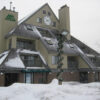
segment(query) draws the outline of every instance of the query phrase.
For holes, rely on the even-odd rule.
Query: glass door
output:
[[[25,83],[32,83],[32,77],[31,73],[25,73]]]

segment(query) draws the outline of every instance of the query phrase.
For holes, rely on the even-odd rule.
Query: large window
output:
[[[58,57],[56,56],[52,56],[52,64],[57,64],[58,61]]]
[[[31,41],[25,40],[19,40],[18,38],[17,43],[17,48],[21,48],[26,49],[35,50],[35,43]]]
[[[26,67],[42,67],[42,62],[39,56],[37,55],[21,55],[21,58]]]
[[[76,58],[77,57],[69,56],[68,59],[68,68],[77,68],[78,66],[78,62]]]

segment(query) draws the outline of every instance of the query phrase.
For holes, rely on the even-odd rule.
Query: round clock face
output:
[[[50,25],[51,24],[51,20],[49,16],[45,16],[44,18],[44,22],[46,25]]]

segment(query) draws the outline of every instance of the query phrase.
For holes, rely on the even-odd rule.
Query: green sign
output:
[[[11,21],[16,21],[13,15],[10,14],[9,13],[5,19]]]

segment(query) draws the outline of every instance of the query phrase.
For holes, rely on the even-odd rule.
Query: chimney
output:
[[[70,34],[70,21],[69,8],[67,5],[62,6],[59,10],[59,14],[60,26],[60,30],[67,30]]]

